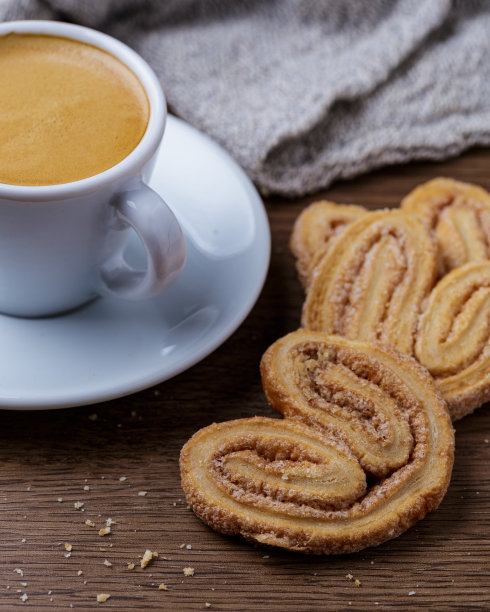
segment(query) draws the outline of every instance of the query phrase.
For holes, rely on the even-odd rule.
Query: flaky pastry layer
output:
[[[490,194],[481,187],[447,178],[436,178],[417,187],[402,200],[401,206],[402,210],[419,218],[429,230],[433,232],[437,241],[440,257],[440,276],[461,265],[474,261],[482,261],[490,259]]]
[[[302,324],[304,328],[366,341],[379,341],[394,346],[404,353],[412,354],[417,326],[423,303],[435,283],[438,263],[435,243],[422,223],[415,218],[399,210],[371,212],[350,225],[328,251],[315,268],[303,309]]]
[[[290,243],[291,250],[296,259],[296,265],[299,279],[305,288],[309,285],[315,267],[325,253],[349,225],[369,212],[364,207],[345,204],[338,204],[328,201],[319,201],[313,203],[302,211],[295,222],[291,236]]]
[[[485,261],[469,263],[456,268],[442,278],[431,293],[420,324],[415,350],[415,356],[431,373],[448,404],[449,411],[453,420],[461,418],[490,399],[490,262]]]

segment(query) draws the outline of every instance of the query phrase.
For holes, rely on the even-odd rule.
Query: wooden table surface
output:
[[[174,379],[128,397],[93,406],[45,412],[0,412],[0,548],[0,610],[9,610],[24,606],[32,609],[201,610],[400,610],[409,609],[459,610],[490,609],[490,411],[484,407],[456,424],[456,457],[451,486],[439,509],[400,537],[381,546],[355,554],[333,557],[316,557],[253,546],[240,539],[217,534],[201,523],[187,507],[180,485],[178,459],[181,446],[196,430],[212,422],[254,415],[276,416],[263,397],[258,368],[262,352],[277,338],[298,327],[303,296],[287,245],[294,218],[307,203],[319,197],[376,207],[395,206],[414,185],[439,175],[475,182],[490,190],[490,150],[474,150],[446,163],[423,163],[381,170],[355,180],[337,183],[332,189],[313,198],[291,201],[271,198],[266,204],[272,231],[272,258],[266,285],[253,311],[235,334],[208,358]],[[146,548],[158,552],[159,558],[144,570],[138,564]],[[109,516],[114,522],[109,536],[97,535]],[[99,592],[112,595],[105,604],[95,601]],[[359,587],[345,577],[349,573],[362,582]],[[194,567],[194,576],[184,576],[185,567]],[[137,565],[131,572],[127,566],[131,561]],[[85,520],[93,521],[97,527],[86,526]],[[157,589],[162,582],[169,590]],[[84,502],[78,511],[74,503]]]

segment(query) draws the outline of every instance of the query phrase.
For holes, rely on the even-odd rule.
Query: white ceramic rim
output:
[[[142,139],[129,155],[116,165],[96,175],[74,182],[45,186],[20,186],[0,183],[0,198],[11,200],[18,200],[38,202],[62,199],[84,195],[93,192],[110,184],[139,174],[143,165],[150,159],[158,147],[163,136],[167,114],[165,98],[159,80],[149,65],[133,50],[123,43],[101,32],[82,26],[62,22],[41,20],[0,22],[0,36],[15,33],[43,34],[64,37],[93,45],[113,55],[125,64],[138,78],[146,91],[150,106],[150,115],[148,125]]]

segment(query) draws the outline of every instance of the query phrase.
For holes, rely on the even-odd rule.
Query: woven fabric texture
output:
[[[416,159],[442,159],[454,155],[471,146],[490,144],[490,2],[484,0],[255,0],[0,0],[0,19],[59,19],[87,25],[111,34],[133,47],[149,62],[161,80],[171,110],[219,142],[240,163],[263,192],[294,196],[312,193],[327,186],[336,179],[350,177],[387,164],[400,163]]]

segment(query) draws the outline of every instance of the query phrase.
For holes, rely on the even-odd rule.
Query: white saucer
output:
[[[0,315],[0,336],[2,343],[0,362],[0,409],[49,409],[88,404],[123,396],[169,379],[200,361],[226,340],[242,322],[253,306],[263,285],[269,262],[270,250],[269,226],[263,205],[252,183],[232,159],[212,141],[182,121],[169,116],[162,146],[149,184],[160,193],[173,209],[183,228],[187,246],[187,262],[181,277],[161,296],[140,303],[102,297],[80,309],[59,317],[40,319],[22,319]],[[140,256],[137,240],[129,248],[128,257],[135,264]]]

